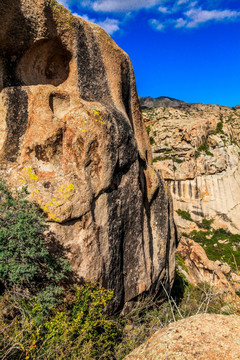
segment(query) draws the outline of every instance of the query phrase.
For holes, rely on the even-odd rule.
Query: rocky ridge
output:
[[[161,283],[169,289],[173,283],[175,271],[175,231],[173,222],[171,198],[161,176],[154,170],[149,142],[142,119],[132,66],[128,57],[100,27],[73,15],[54,0],[11,0],[2,0],[0,6],[1,27],[0,32],[0,165],[1,173],[13,187],[27,186],[30,199],[37,202],[47,215],[51,230],[48,234],[66,247],[71,264],[78,276],[86,280],[99,281],[101,285],[115,290],[116,301],[115,309],[145,292],[161,293]]]
[[[139,97],[140,102],[142,109],[148,109],[162,107],[178,107],[182,104],[186,104],[185,102],[180,100],[169,97],[162,96],[155,98],[149,96],[145,97]]]

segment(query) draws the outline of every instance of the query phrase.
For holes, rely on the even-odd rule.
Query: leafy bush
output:
[[[19,297],[17,299],[6,294],[0,303],[1,316],[0,317],[0,355],[5,355],[9,359],[78,359],[84,359],[88,360],[97,359],[114,359],[114,349],[120,336],[122,328],[120,322],[106,315],[105,307],[113,297],[113,292],[103,289],[96,284],[88,283],[81,286],[76,286],[75,293],[69,294],[63,303],[57,308],[52,309],[47,318],[38,303],[38,299],[34,298],[22,301]],[[5,328],[9,329],[7,332],[1,331]]]
[[[155,143],[154,138],[150,136],[149,138],[150,142],[150,145],[153,145]]]
[[[195,157],[196,159],[200,156],[200,152],[196,150],[195,151]]]
[[[223,135],[223,121],[221,121],[217,123],[217,130],[216,128],[217,132],[218,133],[222,133]]]
[[[206,140],[205,142],[200,145],[197,150],[199,152],[204,151],[206,151],[204,152],[209,151],[209,146]]]
[[[159,156],[155,158],[154,157],[153,162],[163,161],[167,159],[164,157]]]
[[[113,296],[113,292],[104,289],[95,284],[88,283],[74,288],[71,284],[66,287],[64,282],[71,273],[69,263],[63,258],[59,258],[53,255],[50,250],[44,234],[47,229],[43,212],[39,208],[37,204],[30,202],[26,199],[28,189],[24,188],[20,191],[11,192],[5,182],[0,181],[0,275],[2,286],[0,301],[0,357],[10,359],[38,359],[42,358],[51,359],[97,359],[101,357],[107,360],[113,358],[114,348],[118,340],[121,329],[120,321],[108,318],[105,309]]]
[[[177,213],[182,219],[190,221],[193,221],[190,213],[189,212],[184,210],[179,209],[175,211],[177,212]]]
[[[213,157],[214,156],[213,153],[208,150],[206,150],[205,154],[206,152],[206,155]]]
[[[196,222],[197,226],[200,228],[207,229],[205,230],[210,230],[211,228],[211,226],[214,221],[214,219],[209,219],[203,218],[202,222]]]
[[[183,162],[183,160],[175,157],[172,157],[172,161],[178,163],[179,164]]]
[[[70,269],[69,262],[65,259],[56,257],[52,255],[47,246],[44,236],[44,232],[47,228],[42,211],[39,208],[37,204],[30,202],[26,199],[27,191],[26,187],[19,191],[11,192],[6,184],[0,180],[0,277],[2,285],[2,289],[14,289],[18,291],[27,291],[29,295],[38,294],[44,302],[54,303],[57,297],[61,291],[60,284],[66,277]]]
[[[146,130],[148,135],[149,135],[151,130],[150,125],[148,125],[147,127],[146,125]]]

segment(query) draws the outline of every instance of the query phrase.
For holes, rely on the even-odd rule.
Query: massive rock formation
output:
[[[171,324],[155,333],[150,339],[134,351],[129,355],[125,357],[125,360],[143,360],[147,359],[156,360],[224,360],[238,360],[240,357],[240,348],[239,337],[240,325],[239,316],[231,316],[211,314],[200,314]]]
[[[1,172],[14,187],[28,186],[31,199],[36,201],[48,216],[53,236],[69,249],[69,257],[76,272],[81,278],[100,281],[102,285],[115,290],[117,308],[145,291],[159,292],[163,285],[168,289],[173,282],[175,269],[175,236],[171,203],[166,186],[153,167],[149,142],[142,119],[132,66],[128,57],[100,27],[73,16],[54,0],[1,0],[0,7],[0,161]]]

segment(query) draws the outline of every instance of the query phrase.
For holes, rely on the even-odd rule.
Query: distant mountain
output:
[[[145,97],[139,97],[140,102],[142,109],[154,108],[161,107],[178,107],[178,106],[183,104],[187,104],[186,102],[169,97],[162,96],[155,98],[153,98],[149,96]]]

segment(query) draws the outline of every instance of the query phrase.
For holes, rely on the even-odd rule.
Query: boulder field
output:
[[[173,220],[171,198],[162,178],[153,167],[150,145],[142,118],[132,66],[128,57],[100,27],[73,15],[54,0],[1,0],[0,7],[0,163],[1,174],[13,188],[27,187],[32,201],[36,201],[47,215],[50,228],[50,235],[67,249],[69,259],[77,275],[85,280],[99,281],[101,285],[115,290],[116,309],[145,292],[164,293],[163,288],[169,289],[173,283],[175,271],[175,230]]]

